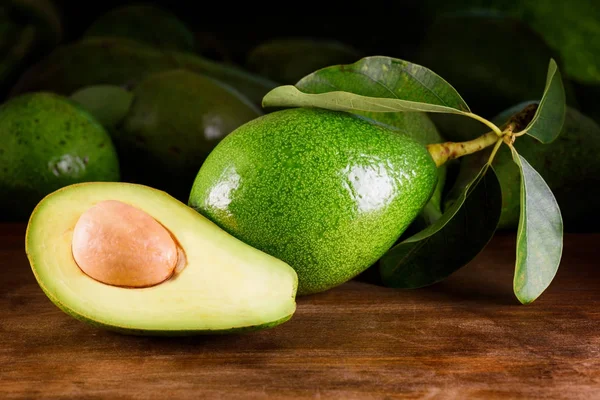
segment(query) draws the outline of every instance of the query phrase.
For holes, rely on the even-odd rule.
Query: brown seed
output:
[[[128,287],[146,287],[158,284],[169,278],[173,273],[178,261],[178,248],[169,231],[148,214],[140,209],[119,201],[107,200],[96,204],[81,215],[74,228],[72,243],[73,258],[82,271],[94,279],[110,285]]]

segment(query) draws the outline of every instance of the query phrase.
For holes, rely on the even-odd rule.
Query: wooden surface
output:
[[[232,336],[204,336],[181,338],[156,338],[125,336],[90,327],[62,313],[44,295],[34,279],[23,249],[24,225],[0,225],[0,399],[48,399],[180,399],[185,398],[262,399],[271,398],[358,399],[600,399],[600,235],[567,235],[563,262],[552,285],[535,303],[525,306],[518,304],[512,292],[514,235],[499,235],[477,259],[442,283],[421,290],[391,290],[355,280],[327,292],[298,299],[298,311],[290,321],[271,330]]]

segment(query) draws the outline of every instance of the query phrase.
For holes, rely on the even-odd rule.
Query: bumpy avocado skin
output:
[[[435,125],[426,113],[415,112],[401,113],[375,112],[354,112],[372,119],[377,122],[385,124],[416,140],[424,146],[435,143],[443,143],[445,141]],[[441,216],[442,212],[442,200],[447,171],[447,166],[443,165],[438,168],[438,182],[431,198],[421,213],[425,225],[431,224]]]
[[[174,14],[168,10],[151,4],[132,4],[115,8],[97,18],[85,32],[83,37],[123,37],[135,40],[159,48],[186,51],[194,51],[195,45],[194,35],[183,22]]]
[[[110,84],[128,86],[134,86],[150,74],[177,68],[183,68],[206,75],[224,82],[237,89],[256,105],[260,105],[264,95],[277,85],[271,81],[236,67],[204,58],[188,52],[160,49],[133,40],[122,38],[107,38],[89,37],[76,42],[59,46],[45,58],[24,72],[11,89],[10,95],[14,96],[23,93],[43,90],[65,95],[70,95],[75,91],[87,86],[102,84]]]
[[[38,202],[46,195],[59,188],[73,183],[89,181],[118,181],[120,177],[119,162],[111,138],[101,125],[88,113],[70,101],[56,94],[41,93],[27,94],[14,98],[0,106],[0,207],[2,211],[1,220],[25,221]]]
[[[561,210],[565,231],[597,231],[600,218],[595,210],[600,194],[600,126],[593,120],[572,107],[567,107],[563,128],[559,136],[550,144],[543,144],[527,135],[518,137],[514,145],[517,150],[544,179],[555,196]],[[520,173],[507,147],[502,145],[495,158],[493,166],[501,185],[503,201],[502,212],[498,228],[514,230],[518,225],[520,209]],[[494,119],[495,123],[500,124],[504,122],[512,115],[525,107],[529,103],[521,103],[505,111]]]
[[[199,171],[191,191],[189,205],[227,231],[247,243],[285,261],[296,270],[299,279],[298,296],[324,291],[349,280],[373,264],[392,245],[419,213],[431,196],[437,182],[436,166],[425,147],[409,137],[348,113],[316,109],[296,108],[273,112],[242,125],[217,145]]]
[[[261,111],[235,90],[220,82],[203,75],[179,69],[151,74],[133,89],[134,100],[125,120],[116,128],[111,131],[121,162],[122,180],[144,184],[166,191],[183,202],[187,202],[189,190],[204,159],[220,140],[240,125],[261,115]]]

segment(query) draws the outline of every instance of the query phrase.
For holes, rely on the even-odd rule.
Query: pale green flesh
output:
[[[283,262],[236,239],[190,208],[165,193],[145,186],[123,183],[95,182],[68,186],[49,195],[38,205],[29,222],[26,238],[26,251],[37,281],[49,298],[64,311],[78,318],[111,328],[166,332],[197,331],[224,331],[270,324],[288,319],[294,312],[297,277],[293,269]],[[85,275],[74,262],[71,252],[72,230],[80,215],[97,202],[108,199],[122,201],[144,210],[170,231],[186,253],[187,265],[176,277],[153,287],[136,289],[115,287],[101,283]]]

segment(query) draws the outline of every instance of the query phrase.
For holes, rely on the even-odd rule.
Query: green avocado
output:
[[[234,89],[212,78],[186,70],[179,69],[161,72],[149,75],[132,89],[133,99],[131,106],[124,119],[110,131],[121,161],[122,180],[151,186],[165,191],[184,202],[189,198],[189,190],[202,163],[218,142],[240,125],[261,115],[261,111]]]
[[[273,82],[239,68],[186,52],[153,48],[133,40],[122,38],[104,38],[92,37],[59,46],[44,59],[34,65],[22,74],[10,91],[11,96],[33,91],[49,91],[68,96],[81,88],[94,85],[107,84],[126,86],[133,86],[149,74],[167,70],[181,68],[204,74],[232,86],[246,96],[259,107],[265,94],[277,85]]]
[[[73,183],[92,181],[118,181],[120,177],[118,157],[110,137],[103,127],[86,111],[66,98],[52,93],[38,92],[24,95],[11,99],[0,106],[0,208],[2,212],[1,219],[8,220],[25,221],[37,203],[46,195],[57,189]]]
[[[139,4],[129,4],[112,9],[98,17],[88,28],[84,33],[83,37],[123,37],[139,41],[157,48],[187,51],[195,51],[195,41],[193,33],[189,30],[185,23],[169,10],[152,4],[141,3]]]
[[[549,144],[542,144],[532,137],[525,135],[517,138],[514,145],[517,150],[544,179],[555,196],[561,211],[565,231],[575,232],[598,231],[600,219],[596,210],[600,193],[600,127],[595,121],[573,108],[567,107],[563,129],[557,138]],[[498,228],[513,230],[518,226],[520,207],[520,173],[507,146],[502,146],[494,159],[493,166],[500,183],[502,191],[502,212]],[[494,118],[494,123],[501,125],[531,102],[524,102],[514,106]]]
[[[281,84],[294,84],[303,77],[321,68],[337,64],[346,64],[356,62],[362,55],[360,51],[346,44],[336,40],[298,37],[276,38],[259,44],[250,50],[246,62],[246,68]]]
[[[289,265],[236,239],[190,208],[164,192],[146,186],[120,182],[90,182],[70,185],[53,192],[41,200],[31,215],[27,227],[25,242],[26,253],[36,280],[43,291],[56,306],[74,318],[97,327],[126,334],[172,336],[197,334],[236,333],[271,328],[291,319],[296,309],[295,299],[297,284],[297,274]],[[168,278],[152,286],[140,287],[129,287],[101,281],[84,271],[74,252],[79,221],[93,208],[106,202],[116,202],[132,207],[148,216],[172,238],[177,247],[177,267]],[[114,253],[130,259],[144,259],[143,251],[152,252],[158,249],[151,235],[131,222],[114,214],[106,214],[102,230],[89,230],[89,245],[93,246],[104,240],[103,252],[95,252],[100,267],[107,267]],[[123,241],[137,245],[126,250],[115,248]],[[122,227],[127,234],[133,232],[129,237],[115,236]]]
[[[403,134],[410,136],[424,146],[436,143],[446,142],[435,125],[426,113],[416,112],[397,113],[379,112],[354,112],[357,114],[362,115],[379,123],[385,124],[392,129],[396,129]],[[438,167],[438,180],[435,191],[427,204],[423,209],[421,213],[422,220],[420,225],[429,225],[439,218],[442,214],[442,200],[447,171],[447,165],[445,164]]]
[[[303,295],[325,291],[349,280],[368,268],[388,250],[417,216],[431,197],[437,182],[437,167],[425,147],[413,139],[355,114],[311,108],[294,108],[275,111],[248,122],[225,137],[209,155],[197,174],[187,204],[239,239],[288,263],[299,275],[298,295]]]

